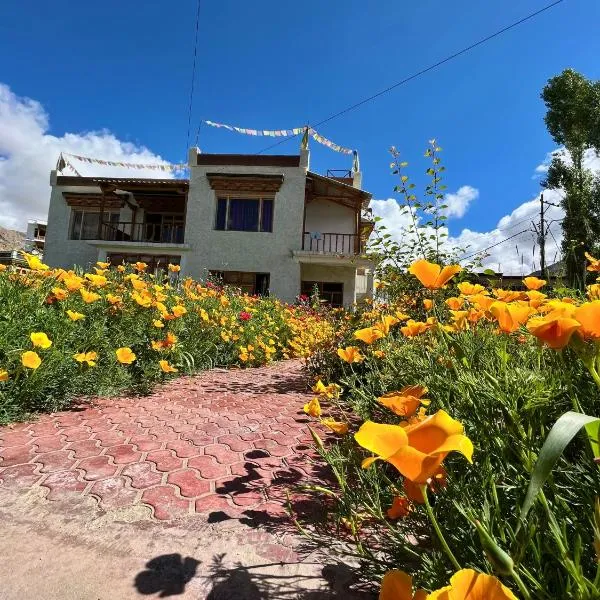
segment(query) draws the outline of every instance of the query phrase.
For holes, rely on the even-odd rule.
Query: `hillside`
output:
[[[0,227],[0,250],[12,250],[21,248],[25,237],[25,233]]]

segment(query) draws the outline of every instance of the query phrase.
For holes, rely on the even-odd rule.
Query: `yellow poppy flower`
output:
[[[559,316],[553,317],[550,316],[531,318],[527,324],[527,328],[533,335],[547,344],[550,348],[557,349],[563,348],[568,344],[573,333],[581,327],[580,322],[572,318]]]
[[[581,324],[581,327],[577,329],[577,333],[586,339],[596,340],[600,340],[600,300],[595,300],[595,301],[584,303],[575,310],[572,317]]]
[[[303,409],[305,413],[313,417],[319,417],[322,411],[319,400],[315,397],[309,402],[305,404]]]
[[[591,272],[600,272],[600,260],[593,257],[588,253],[586,251],[585,255],[586,259],[591,263],[587,266],[587,270]]]
[[[594,284],[587,286],[587,294],[590,300],[600,300],[600,284]]]
[[[96,264],[100,269],[104,270],[109,268],[110,264],[109,262],[105,262],[97,261]]]
[[[73,357],[77,362],[82,363],[86,362],[88,366],[92,367],[96,366],[96,361],[98,357],[97,353],[93,351],[83,353],[76,353]]]
[[[540,279],[536,277],[527,277],[522,280],[524,284],[528,290],[538,290],[546,285],[547,281]]]
[[[434,290],[439,289],[446,285],[451,278],[463,269],[458,265],[453,265],[442,267],[434,263],[421,259],[412,264],[408,270],[411,274],[415,275],[422,285],[428,289]]]
[[[6,271],[8,267],[4,264],[0,264],[0,273]]]
[[[68,316],[71,321],[76,321],[81,320],[85,318],[85,315],[76,311],[68,310],[66,312]]]
[[[49,270],[49,266],[44,264],[38,257],[32,254],[29,254],[25,252],[21,252],[27,263],[29,268],[34,271],[44,271]]]
[[[358,330],[354,332],[354,337],[360,340],[369,345],[373,343],[377,340],[385,337],[385,333],[376,327],[369,327]]]
[[[39,347],[43,349],[47,349],[51,347],[52,342],[45,333],[41,332],[35,332],[30,334],[30,338],[34,346],[35,347]]]
[[[401,570],[390,570],[383,577],[379,596],[379,600],[427,600],[428,596],[424,590],[420,589],[413,593],[412,577]]]
[[[464,434],[463,425],[449,416],[445,411],[441,410],[417,423],[405,426],[381,424],[370,421],[365,422],[354,436],[357,443],[377,456],[363,460],[363,467],[367,468],[376,460],[385,460],[394,466],[405,477],[416,483],[425,483],[437,470],[450,451],[459,451],[472,463],[473,444]]]
[[[171,272],[176,273],[180,272],[181,268],[181,266],[179,265],[169,264],[168,266],[168,270]]]
[[[423,306],[425,311],[430,311],[433,307],[433,300],[429,299],[423,299]]]
[[[519,600],[516,596],[494,576],[478,572],[471,569],[462,569],[454,574],[450,580],[450,585],[433,592],[427,598],[427,600]]]
[[[41,365],[41,359],[37,353],[33,351],[27,351],[22,354],[21,359],[22,365],[27,368],[35,370]]]
[[[166,373],[173,373],[178,372],[178,369],[169,364],[168,361],[164,360],[160,360],[159,363],[161,370]]]
[[[52,287],[52,292],[57,300],[61,301],[66,299],[69,295],[68,291],[58,287]]]
[[[359,349],[355,346],[349,346],[345,348],[339,348],[337,351],[338,356],[344,361],[350,363],[359,363],[363,361],[365,357],[361,354]]]
[[[380,359],[385,358],[386,355],[384,351],[382,350],[376,350],[372,352],[374,356]]]
[[[108,283],[108,279],[102,275],[88,273],[84,276],[96,287],[103,287]]]
[[[179,305],[177,305],[172,308],[172,312],[175,317],[180,317],[186,314],[187,313],[187,309],[183,306]]]
[[[164,324],[161,320],[157,319],[153,320],[153,326],[157,328],[164,328]]]
[[[90,292],[82,288],[79,290],[82,298],[85,303],[92,303],[100,299],[100,295],[94,292]]]
[[[326,419],[322,419],[321,423],[337,434],[340,435],[345,435],[348,431],[349,427],[348,423],[336,421],[333,419],[328,418]]]
[[[9,378],[9,376],[8,371],[4,370],[5,369],[0,369],[0,382],[4,382],[8,380]]]
[[[136,356],[133,352],[130,347],[122,347],[115,350],[116,357],[119,363],[124,364],[132,364],[136,360]]]
[[[117,271],[122,273],[125,272],[126,268],[124,265],[119,265],[115,268],[117,268]]]
[[[409,499],[405,496],[396,496],[393,500],[392,505],[387,511],[387,517],[394,520],[408,516],[412,510],[412,505]]]

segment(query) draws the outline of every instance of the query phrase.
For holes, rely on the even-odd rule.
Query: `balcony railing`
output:
[[[355,234],[339,233],[326,233],[304,232],[302,249],[306,251],[318,253],[355,254],[360,254],[363,250],[361,241],[359,236]]]
[[[103,223],[101,229],[101,239],[107,241],[124,241],[154,243],[161,243],[180,244],[184,243],[184,233],[185,225],[182,223],[169,223],[165,224],[145,223],[118,222],[116,223]]]

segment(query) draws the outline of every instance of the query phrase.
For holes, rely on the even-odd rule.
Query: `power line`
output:
[[[189,102],[188,121],[186,141],[186,152],[185,156],[187,157],[187,153],[189,149],[190,134],[191,126],[191,120],[195,83],[195,79],[197,58],[198,40],[199,24],[201,0],[197,0],[197,7],[195,29],[194,50],[192,72]]]
[[[490,249],[500,245],[518,236],[532,230],[528,228],[517,233],[498,242],[478,251],[466,256],[461,257],[459,260],[461,261],[483,253]]]
[[[355,109],[389,92],[454,59],[495,38],[554,7],[563,2],[565,0],[555,0],[554,2],[530,14],[460,50],[433,64],[414,73],[386,88],[332,115],[313,125],[315,128]],[[279,141],[261,150],[259,154],[292,139],[298,136],[292,136]]]

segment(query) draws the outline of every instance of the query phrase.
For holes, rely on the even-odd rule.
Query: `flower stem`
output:
[[[531,600],[531,595],[518,574],[514,569],[511,573],[511,575],[518,587],[520,592],[525,600]]]
[[[438,524],[429,501],[427,493],[427,485],[420,486],[423,495],[427,513],[443,549],[456,570],[460,570],[461,567],[446,541]]]

